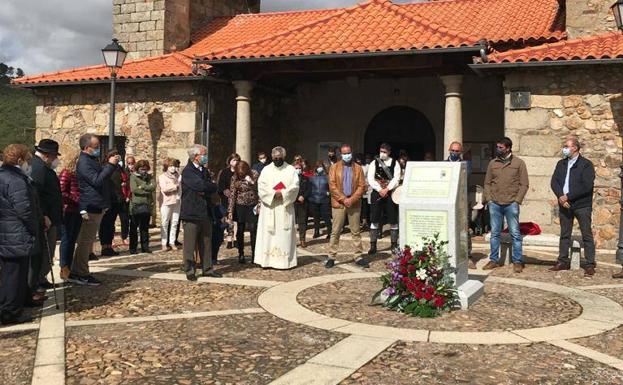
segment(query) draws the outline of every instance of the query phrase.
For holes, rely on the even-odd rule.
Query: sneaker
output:
[[[87,284],[85,279],[79,276],[72,273],[70,273],[67,279],[67,281],[75,284],[81,285],[85,285]]]
[[[326,260],[324,266],[329,269],[329,268],[333,268],[335,264],[335,260],[330,258]]]
[[[89,276],[83,277],[83,278],[87,286],[99,286],[102,284],[101,281],[100,281],[91,275],[87,275]]]
[[[89,261],[96,261],[100,259],[94,254],[94,253],[90,253],[89,256]]]
[[[364,268],[370,268],[369,263],[366,259],[362,258],[359,258],[355,263],[356,265],[361,267]]]
[[[489,261],[482,269],[483,270],[493,270],[493,269],[501,267],[501,265],[493,261]]]

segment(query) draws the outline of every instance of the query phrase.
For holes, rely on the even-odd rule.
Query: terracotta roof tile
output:
[[[192,76],[192,59],[181,53],[174,53],[165,55],[134,60],[126,62],[117,75],[117,79],[131,79],[165,77],[179,77]],[[13,83],[18,84],[31,84],[52,83],[82,81],[93,81],[110,79],[110,70],[105,65],[99,65],[95,66],[82,67],[74,69],[19,78],[14,80]]]
[[[518,63],[548,61],[563,61],[597,59],[608,59],[623,58],[623,34],[617,31],[594,36],[564,41],[533,47],[508,51],[499,53],[495,52],[488,57],[488,63]]]

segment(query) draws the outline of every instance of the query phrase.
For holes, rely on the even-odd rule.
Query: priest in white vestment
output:
[[[289,269],[297,266],[296,249],[295,216],[294,203],[297,197],[299,188],[299,178],[293,166],[285,163],[286,152],[283,147],[275,147],[271,152],[272,162],[263,169],[258,180],[258,190],[260,201],[259,219],[254,262],[264,268]]]

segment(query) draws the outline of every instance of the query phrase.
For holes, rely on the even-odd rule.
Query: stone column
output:
[[[241,159],[250,163],[253,161],[251,151],[251,98],[252,84],[250,81],[242,80],[234,81],[232,82],[237,92],[236,102],[237,106],[236,115],[236,135],[235,150],[241,157]]]
[[[455,141],[462,143],[463,139],[461,89],[463,75],[449,75],[440,77],[445,87],[445,109],[444,132],[444,137],[443,158],[445,159],[447,156],[448,149],[451,143]]]

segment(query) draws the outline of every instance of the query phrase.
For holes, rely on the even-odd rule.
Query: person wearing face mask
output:
[[[268,158],[265,152],[258,152],[257,156],[259,161],[252,166],[252,170],[256,171],[260,175],[263,169],[268,163]]]
[[[128,182],[128,177],[121,165],[117,164],[113,173],[108,181],[108,188],[110,204],[104,215],[100,224],[99,235],[102,256],[117,256],[120,254],[113,249],[113,242],[115,234],[115,222],[125,200],[125,195],[123,190],[124,184]],[[107,153],[107,157],[114,156],[119,156],[118,150],[112,150]]]
[[[363,249],[360,231],[361,198],[365,192],[366,186],[365,178],[362,167],[357,163],[353,161],[352,147],[348,144],[342,144],[341,149],[342,158],[341,161],[332,166],[329,172],[329,189],[331,196],[331,201],[333,222],[333,226],[330,241],[330,249],[328,258],[325,262],[325,267],[330,268],[334,266],[336,256],[339,250],[339,241],[346,218],[348,218],[349,227],[351,232],[354,247],[355,263],[362,267],[369,267],[368,262],[362,257]]]
[[[226,209],[229,205],[229,200],[231,193],[230,188],[231,184],[231,180],[234,174],[237,165],[241,158],[238,154],[234,153],[227,158],[226,162],[227,166],[219,172],[217,177],[218,193],[221,199],[221,202]],[[227,249],[230,249],[234,247],[236,229],[234,224],[234,228],[227,232]]]
[[[258,194],[261,201],[254,262],[264,268],[289,269],[297,266],[294,202],[297,200],[299,189],[299,177],[293,166],[284,162],[286,155],[286,150],[280,146],[274,148],[271,153],[273,163],[265,167],[258,180]]]
[[[188,150],[189,160],[182,173],[181,186],[181,201],[180,218],[183,222],[183,229],[184,235],[183,244],[184,270],[189,281],[196,281],[195,249],[198,251],[203,276],[218,278],[223,276],[214,270],[212,256],[212,238],[214,215],[212,200],[212,195],[217,192],[218,186],[212,180],[210,173],[207,168],[208,160],[207,150],[205,146],[197,144]]]
[[[126,158],[125,166],[121,160],[118,165],[122,168],[122,185],[123,201],[120,208],[119,216],[121,227],[121,235],[122,243],[127,246],[129,245],[129,224],[130,220],[129,213],[129,204],[131,197],[131,192],[129,180],[129,175],[135,171],[136,160],[134,156],[129,155]]]
[[[106,164],[102,166],[99,160],[101,152],[99,138],[92,134],[83,134],[78,141],[81,151],[76,170],[80,193],[79,202],[79,208],[82,218],[82,222],[77,241],[68,281],[80,285],[98,286],[102,283],[91,275],[89,269],[89,256],[99,228],[105,210],[110,206],[108,186],[108,181],[115,170],[120,159],[118,155],[108,157]]]
[[[149,172],[151,167],[147,160],[139,160],[136,164],[136,171],[130,175],[130,185],[133,193],[130,202],[130,243],[129,248],[131,254],[137,254],[138,250],[138,238],[140,233],[141,252],[145,253],[151,253],[149,246],[149,224],[154,202],[153,199],[153,193],[156,187],[152,176]]]
[[[32,293],[28,284],[29,264],[41,254],[41,243],[39,239],[41,232],[41,217],[37,202],[37,193],[32,181],[24,171],[28,170],[31,156],[26,146],[19,144],[10,144],[4,150],[4,161],[0,169],[0,211],[4,214],[0,215],[0,283],[0,324],[13,324],[33,321],[31,317],[22,312],[25,305],[43,305],[43,300],[33,301],[31,297]]]
[[[47,240],[47,245],[42,248],[41,267],[39,274],[39,286],[43,289],[48,289],[52,288],[52,284],[46,278],[50,271],[50,267],[49,260],[53,260],[55,248],[62,222],[63,201],[60,186],[60,182],[55,170],[59,163],[59,145],[56,141],[49,139],[43,139],[35,147],[35,155],[32,160],[32,167],[30,175],[32,179],[38,195],[41,209],[44,216],[44,223]]]
[[[398,207],[391,198],[392,193],[399,184],[401,170],[400,165],[397,160],[390,158],[391,150],[391,146],[386,143],[382,143],[379,150],[379,155],[370,166],[368,171],[367,180],[373,191],[371,192],[370,235],[370,245],[369,255],[373,255],[377,253],[377,240],[383,229],[378,226],[385,215],[390,226],[391,248],[393,252],[398,246]]]
[[[399,155],[398,162],[400,166],[400,172],[399,185],[402,186],[404,179],[406,168],[407,162],[409,161],[409,157],[405,150],[401,150]]]
[[[239,161],[230,186],[231,196],[227,210],[227,220],[230,225],[233,224],[233,218],[236,217],[237,222],[238,260],[241,265],[246,263],[244,252],[244,236],[245,230],[249,230],[250,235],[252,255],[251,261],[255,255],[255,245],[257,230],[257,207],[259,199],[257,192],[257,181],[260,175],[255,171],[250,169],[248,163],[244,161]]]
[[[328,181],[328,176],[322,161],[317,161],[315,168],[315,175],[308,178],[309,184],[309,195],[308,202],[309,208],[314,220],[314,233],[313,238],[318,238],[321,236],[320,231],[320,223],[321,217],[327,228],[327,239],[330,239],[332,228],[331,208],[330,195]]]
[[[162,204],[160,209],[161,213],[161,236],[162,250],[164,251],[172,249],[177,251],[177,247],[175,244],[177,228],[178,228],[181,204],[180,203],[181,183],[179,170],[180,160],[169,158],[163,162],[163,172],[158,179],[158,183],[160,188]]]
[[[293,164],[296,173],[299,179],[299,190],[294,205],[296,220],[296,224],[298,228],[300,244],[299,244],[302,248],[306,248],[307,244],[306,243],[307,219],[308,205],[307,201],[310,194],[308,179],[304,174],[303,161],[302,159]]]
[[[519,273],[523,272],[522,238],[519,226],[520,207],[529,187],[529,180],[526,166],[523,160],[513,155],[512,150],[512,142],[510,138],[504,137],[496,142],[496,158],[489,163],[485,178],[483,200],[488,203],[491,224],[490,253],[489,261],[482,269],[489,270],[501,267],[499,260],[500,238],[505,218],[507,223],[512,240],[512,260],[514,272]]]
[[[585,276],[589,277],[595,275],[595,244],[592,231],[592,209],[595,172],[593,163],[580,154],[580,143],[577,137],[571,137],[564,141],[562,151],[563,159],[558,162],[551,179],[551,188],[558,200],[560,225],[559,256],[556,265],[548,270],[553,271],[570,270],[570,264],[569,254],[571,243],[571,237],[574,219],[578,220],[583,241],[586,261],[585,269]],[[614,278],[623,278],[623,273],[618,277]]]
[[[338,161],[337,150],[339,150],[335,147],[332,146],[328,148],[327,153],[327,158],[324,163],[325,169],[329,171],[330,167]]]

